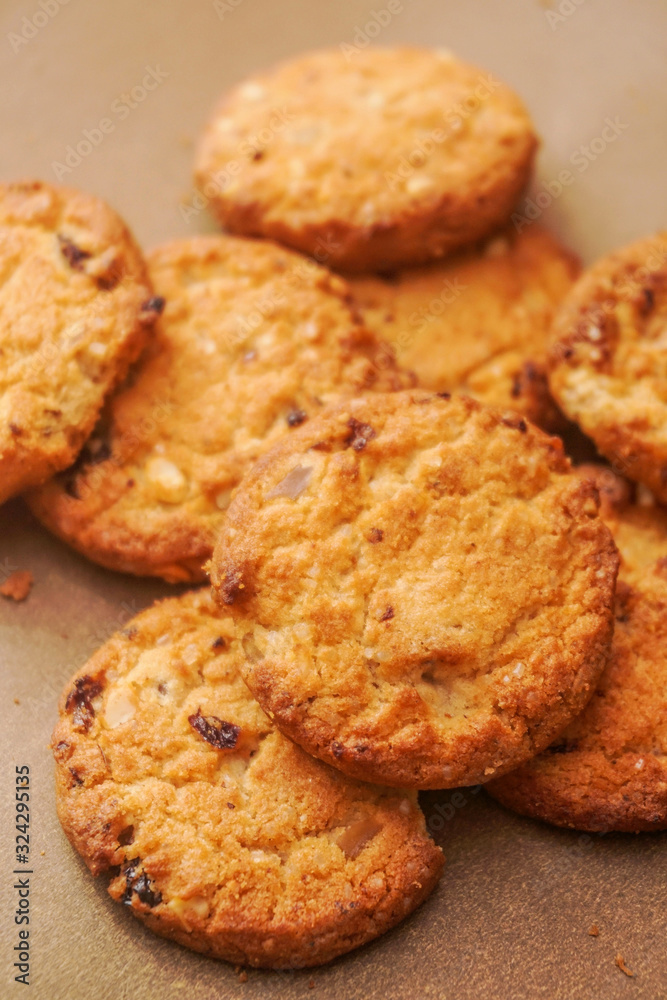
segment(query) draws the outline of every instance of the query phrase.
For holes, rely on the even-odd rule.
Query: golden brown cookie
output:
[[[406,787],[441,788],[486,781],[542,750],[583,707],[605,663],[610,644],[617,555],[609,532],[598,516],[595,488],[573,476],[560,444],[517,416],[506,417],[463,396],[449,399],[416,391],[357,399],[328,409],[263,458],[244,480],[230,506],[212,559],[212,580],[221,601],[230,607],[248,658],[242,669],[250,688],[282,731],[310,752],[355,777]]]
[[[212,236],[169,243],[149,255],[150,272],[157,291],[166,304],[149,348],[126,385],[113,397],[104,418],[76,466],[31,495],[32,510],[53,531],[96,562],[115,570],[161,576],[172,582],[205,580],[203,564],[209,557],[231,493],[252,463],[277,440],[311,417],[324,403],[371,388],[394,389],[412,383],[412,378],[395,369],[390,351],[356,321],[346,303],[346,283],[311,261],[267,242]]]
[[[552,393],[566,414],[592,438],[599,449],[623,475],[645,484],[660,500],[667,501],[667,353],[665,335],[667,320],[667,231],[635,243],[602,259],[581,277],[563,303],[554,323],[549,378]]]
[[[498,234],[481,246],[470,248],[440,263],[374,276],[361,276],[349,279],[355,302],[368,326],[394,346],[399,363],[416,373],[420,385],[434,391],[462,392],[500,409],[513,409],[549,430],[560,430],[565,422],[549,393],[545,367],[550,326],[555,311],[580,271],[576,258],[545,230],[533,225],[518,236],[512,227]]]
[[[546,751],[488,787],[492,795],[504,804],[521,813],[559,825],[590,831],[647,831],[667,828],[667,512],[655,506],[635,506],[626,487],[610,470],[594,470],[594,478],[604,496],[602,511],[621,553],[616,602],[616,619],[611,658],[587,707]]]
[[[196,181],[211,210],[231,232],[266,236],[308,253],[332,266],[355,271],[369,271],[432,260],[482,237],[506,221],[528,179],[537,143],[527,111],[514,93],[492,75],[438,50],[401,47],[368,49],[351,57],[340,49],[312,52],[245,80],[224,97],[204,135],[196,157]]]
[[[396,792],[353,781],[308,756],[278,733],[248,692],[238,669],[244,656],[227,613],[218,611],[207,590],[164,601],[139,615],[98,651],[67,687],[60,704],[61,717],[51,740],[57,764],[57,811],[68,838],[94,874],[110,872],[109,893],[157,933],[203,953],[233,962],[266,967],[300,967],[323,963],[378,936],[412,911],[434,888],[445,859],[427,834],[415,792]]]
[[[123,222],[103,201],[81,192],[36,181],[0,184],[0,502],[42,481],[72,463],[95,423],[106,395],[123,376],[145,342],[147,329],[157,314],[141,253]]]

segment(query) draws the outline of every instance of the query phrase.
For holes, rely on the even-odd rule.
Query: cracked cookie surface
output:
[[[108,392],[120,381],[142,347],[155,314],[151,301],[152,295],[141,253],[121,219],[101,200],[75,190],[34,181],[0,184],[0,502],[42,481],[72,463],[92,429]]]
[[[203,565],[209,557],[231,493],[252,463],[282,436],[290,433],[328,402],[369,389],[390,390],[412,384],[413,377],[395,368],[391,351],[354,318],[346,302],[349,290],[343,281],[308,259],[270,243],[213,235],[174,242],[153,251],[148,257],[150,274],[165,309],[155,327],[150,347],[130,374],[129,382],[111,398],[105,415],[76,465],[29,496],[31,507],[44,524],[90,558],[112,569],[163,577],[171,582],[205,580]]]
[[[498,233],[483,245],[463,251],[442,262],[376,276],[349,276],[354,302],[368,326],[394,346],[399,364],[416,373],[420,386],[435,391],[461,392],[490,405],[519,412],[545,429],[558,431],[565,421],[550,394],[547,383],[546,358],[552,316],[580,271],[575,257],[545,230],[533,225],[517,236],[513,228]]]
[[[611,657],[586,708],[545,752],[489,786],[490,793],[505,805],[521,813],[559,825],[595,832],[617,831],[632,832],[657,830],[667,828],[667,597],[667,513],[658,507],[635,505],[612,472],[601,467],[592,470],[581,467],[580,475],[592,474],[603,499],[602,512],[619,549],[621,558],[617,587],[614,634]]]
[[[667,230],[612,253],[587,270],[567,296],[553,323],[553,340],[549,357],[549,380],[552,393],[565,413],[593,440],[602,454],[624,475],[647,486],[661,501],[667,501],[667,357],[665,331],[667,327]]]
[[[294,968],[323,963],[381,934],[411,912],[433,890],[445,859],[428,835],[415,792],[396,792],[351,780],[302,752],[277,731],[248,692],[239,670],[243,654],[226,611],[220,612],[208,591],[198,591],[158,603],[132,620],[97,652],[68,685],[60,701],[60,720],[51,739],[57,766],[57,811],[68,838],[94,874],[110,873],[109,892],[155,932],[211,956],[260,967]]]
[[[308,253],[334,267],[367,272],[434,259],[487,234],[506,221],[529,176],[537,143],[526,108],[511,90],[488,73],[460,61],[443,51],[403,47],[367,49],[349,58],[339,48],[310,53],[242,82],[223,98],[199,145],[195,170],[198,187],[225,228],[237,233],[266,236]]]
[[[610,644],[617,555],[611,536],[598,515],[595,487],[573,476],[560,444],[517,416],[507,417],[464,397],[448,399],[414,391],[359,399],[328,409],[261,460],[245,479],[230,506],[212,561],[212,581],[221,601],[228,605],[248,656],[242,670],[252,691],[283,732],[310,752],[356,777],[401,786],[438,788],[477,783],[508,770],[546,747],[583,707],[605,663]]]

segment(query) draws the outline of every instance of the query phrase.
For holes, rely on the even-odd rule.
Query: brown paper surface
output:
[[[504,811],[481,792],[431,793],[424,797],[427,819],[449,860],[439,888],[421,910],[383,939],[322,969],[292,973],[249,972],[243,984],[230,966],[208,960],[153,936],[107,896],[104,880],[94,881],[66,842],[55,814],[49,741],[59,693],[72,672],[136,611],[170,589],[165,585],[112,574],[93,565],[53,540],[15,500],[0,510],[0,575],[26,568],[36,577],[32,593],[22,605],[0,599],[0,997],[30,996],[33,1000],[206,1000],[313,997],[317,1000],[621,1000],[662,1000],[667,994],[667,839],[660,835],[590,837],[529,822]],[[4,0],[0,7],[0,179],[34,176],[65,182],[103,196],[121,212],[144,245],[214,229],[205,211],[184,214],[181,205],[192,205],[192,143],[221,90],[243,75],[303,49],[322,45],[408,42],[448,47],[510,83],[525,97],[544,140],[532,199],[539,212],[586,260],[667,223],[664,190],[667,161],[667,6],[659,0],[402,0],[386,20],[387,0],[301,3],[296,0],[113,0]],[[31,991],[13,980],[16,905],[13,814],[14,767],[31,766]],[[69,147],[76,147],[105,118],[114,127],[63,173]],[[616,138],[597,142],[609,120],[615,124]],[[618,953],[635,976],[628,979],[614,963]],[[562,170],[572,177],[558,193]]]

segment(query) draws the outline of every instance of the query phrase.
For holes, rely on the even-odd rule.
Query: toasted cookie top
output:
[[[547,231],[534,225],[518,235],[511,227],[480,246],[474,247],[438,263],[375,276],[359,276],[350,279],[354,300],[368,326],[394,346],[399,363],[416,373],[420,385],[434,391],[460,391],[490,405],[515,410],[547,429],[558,428],[563,420],[548,392],[545,365],[552,316],[580,270],[576,259]]]
[[[102,647],[68,685],[60,702],[61,717],[51,740],[57,764],[57,809],[66,834],[93,873],[110,872],[109,892],[158,933],[217,958],[264,967],[298,967],[322,963],[375,937],[398,922],[430,893],[442,869],[443,856],[428,835],[415,793],[392,791],[353,781],[308,756],[278,733],[248,692],[238,669],[244,656],[227,613],[218,611],[208,592],[199,591],[161,602],[138,616]]]
[[[586,708],[545,752],[489,786],[492,795],[519,812],[559,825],[591,831],[647,831],[667,828],[667,513],[657,507],[632,504],[625,489],[612,489],[613,473],[600,471],[593,474],[608,497],[601,508],[621,554],[617,587],[615,625],[611,657]]]
[[[263,458],[241,484],[228,511],[212,561],[212,580],[221,601],[229,606],[248,657],[242,668],[251,690],[284,733],[314,754],[355,776],[394,785],[440,788],[488,780],[544,748],[583,706],[603,666],[609,649],[617,556],[610,534],[598,517],[595,489],[571,474],[560,444],[517,416],[505,417],[464,397],[448,399],[414,391],[352,400],[324,412]]]
[[[593,439],[601,452],[627,477],[645,484],[662,500],[667,500],[667,356],[664,333],[667,326],[667,231],[635,243],[602,259],[582,276],[566,298],[554,321],[549,380],[554,396],[568,416]]]
[[[142,256],[125,224],[103,201],[81,192],[36,181],[0,184],[0,502],[71,464],[94,425],[106,394],[122,377],[144,343],[146,333],[156,314]]]
[[[76,466],[32,495],[31,504],[40,519],[84,554],[110,568],[165,577],[171,581],[204,579],[203,564],[210,555],[224,509],[243,474],[272,443],[308,419],[327,402],[370,388],[397,388],[413,381],[395,370],[391,353],[355,320],[346,302],[347,285],[309,260],[268,243],[218,235],[174,242],[155,250],[149,257],[150,274],[165,307],[148,350],[124,387],[111,399],[108,410]]]
[[[529,175],[537,141],[530,120],[521,100],[491,74],[463,63],[444,51],[403,47],[366,49],[351,56],[340,49],[313,52],[245,80],[224,97],[202,139],[196,159],[196,180],[212,211],[234,232],[271,237],[313,255],[331,265],[354,270],[372,270],[430,260],[482,236],[506,220]]]

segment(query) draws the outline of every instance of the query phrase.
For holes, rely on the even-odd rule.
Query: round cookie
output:
[[[565,422],[549,393],[546,372],[546,356],[552,316],[579,272],[578,261],[544,229],[532,225],[519,234],[511,227],[478,247],[471,248],[441,262],[382,275],[350,277],[354,301],[367,325],[393,345],[399,363],[417,374],[420,386],[435,391],[460,391],[487,404],[517,411],[547,430],[560,430]]]
[[[412,377],[396,371],[390,351],[356,321],[346,303],[346,283],[311,261],[267,242],[215,236],[173,242],[153,251],[148,264],[156,290],[166,303],[150,346],[125,387],[115,394],[101,423],[76,466],[30,495],[32,509],[49,528],[90,558],[114,570],[160,576],[172,582],[205,580],[204,564],[209,557],[231,492],[254,461],[277,440],[311,417],[324,403],[371,388],[392,389],[412,384]]]
[[[61,717],[51,740],[57,764],[57,811],[68,838],[94,874],[110,872],[109,893],[157,933],[210,956],[253,966],[295,968],[323,963],[380,935],[410,913],[434,888],[445,859],[428,835],[415,792],[396,792],[353,781],[308,756],[278,733],[248,692],[238,669],[244,656],[226,612],[217,611],[209,591],[201,591],[166,600],[139,615],[99,650],[68,686],[60,702]]]
[[[248,658],[242,669],[253,694],[283,732],[306,750],[353,776],[403,787],[441,788],[482,782],[509,769],[543,749],[583,707],[605,663],[610,644],[617,555],[608,530],[598,517],[595,488],[572,475],[561,445],[515,415],[507,418],[464,397],[448,399],[415,391],[358,399],[328,409],[263,458],[240,485],[223,525],[211,565],[212,580],[221,601],[229,605]]]
[[[107,393],[123,376],[145,342],[146,331],[157,314],[142,255],[122,220],[101,200],[75,190],[33,181],[0,184],[0,503],[71,464],[93,428]]]
[[[554,321],[549,380],[554,397],[568,416],[595,442],[598,448],[623,475],[645,484],[661,501],[667,501],[667,356],[664,333],[667,322],[667,231],[635,243],[602,259],[583,275],[566,298]]]
[[[403,47],[366,49],[350,55],[339,48],[310,53],[242,82],[223,98],[199,145],[195,168],[197,186],[215,215],[232,232],[270,237],[344,270],[370,271],[436,259],[487,234],[506,221],[529,177],[537,143],[527,111],[513,92],[487,72],[461,62],[445,51]]]
[[[602,512],[612,532],[621,556],[616,599],[616,619],[611,657],[586,708],[545,752],[489,785],[489,791],[500,802],[521,813],[558,825],[594,832],[616,831],[633,832],[667,829],[667,513],[656,506],[633,505],[626,486],[609,470],[598,469],[593,472],[603,498]]]

